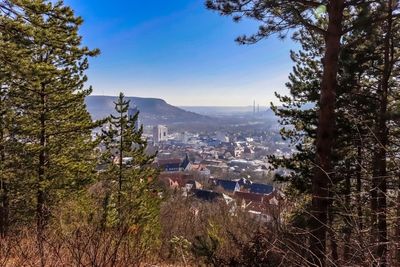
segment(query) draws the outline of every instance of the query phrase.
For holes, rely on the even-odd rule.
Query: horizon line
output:
[[[171,105],[178,107],[201,107],[208,108],[206,107],[212,108],[210,107],[229,108],[236,108],[240,107],[241,108],[245,108],[250,107],[248,108],[253,108],[253,104],[245,105],[199,105],[177,104],[173,104],[168,102],[164,99],[159,97],[152,97],[134,96],[125,95],[125,93],[124,96],[129,98],[130,97],[138,98],[151,99],[155,99],[162,100]],[[118,95],[98,94],[91,94],[87,96],[107,97],[118,97]],[[268,105],[260,105],[260,107],[266,107],[270,108],[270,106]]]

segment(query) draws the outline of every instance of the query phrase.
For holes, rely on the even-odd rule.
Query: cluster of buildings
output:
[[[233,205],[255,215],[262,220],[270,221],[279,218],[284,200],[283,194],[274,184],[275,173],[284,174],[289,171],[283,169],[273,170],[268,160],[268,155],[272,154],[282,156],[292,153],[279,139],[275,140],[270,136],[257,132],[237,132],[231,133],[220,131],[211,133],[169,132],[166,126],[157,125],[153,127],[152,136],[147,136],[149,144],[153,144],[158,153],[155,164],[161,171],[160,179],[170,190],[177,190],[186,196],[209,202],[218,201],[223,201],[228,205]]]
[[[158,151],[157,160],[163,162],[169,160],[175,169],[179,168],[172,163],[182,161],[186,157],[190,159],[190,167],[192,171],[196,170],[213,178],[226,178],[231,179],[250,178],[254,181],[271,182],[276,173],[285,174],[286,170],[281,169],[273,170],[268,160],[268,155],[283,156],[288,155],[293,152],[287,149],[285,144],[278,140],[271,140],[270,136],[263,135],[262,133],[244,134],[237,133],[231,134],[221,131],[210,133],[191,133],[186,131],[182,132],[169,132],[166,126],[158,125],[153,127],[152,135],[147,136],[149,143],[153,145],[151,151]],[[189,166],[184,168],[180,167],[179,171],[189,171]]]
[[[147,128],[144,138],[148,140],[148,154],[158,153],[154,164],[161,170],[160,179],[168,189],[177,190],[186,196],[205,201],[223,201],[228,205],[234,205],[235,209],[240,208],[254,215],[263,220],[269,221],[278,218],[282,209],[283,197],[281,191],[274,186],[273,179],[276,173],[285,174],[286,170],[273,170],[268,161],[268,155],[283,156],[293,153],[279,139],[275,141],[274,136],[255,131],[240,132],[236,131],[229,132],[219,131],[208,133],[196,133],[185,131],[170,131],[166,125],[155,125],[151,129]],[[136,116],[137,110],[130,108],[128,112],[129,117]],[[124,164],[130,164],[133,158],[123,158]]]
[[[284,199],[283,195],[280,190],[269,184],[254,182],[247,178],[231,179],[214,178],[206,166],[200,163],[194,163],[190,160],[188,154],[182,159],[177,158],[163,159],[158,159],[156,163],[157,167],[162,171],[160,175],[160,180],[167,188],[181,193],[185,196],[194,198],[200,201],[215,202],[221,201],[233,208],[232,211],[239,209],[250,213],[261,220],[268,222],[278,220],[283,207]]]

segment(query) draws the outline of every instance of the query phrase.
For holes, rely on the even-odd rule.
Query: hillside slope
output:
[[[187,111],[169,104],[162,99],[152,98],[130,97],[125,98],[130,101],[131,107],[137,106],[140,112],[140,119],[142,123],[147,125],[160,124],[171,124],[184,123],[201,122],[205,122],[210,119],[206,116]],[[114,103],[118,97],[110,96],[88,96],[85,101],[88,109],[93,119],[98,119],[103,118],[114,112]]]

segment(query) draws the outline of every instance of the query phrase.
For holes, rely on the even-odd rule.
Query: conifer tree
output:
[[[102,130],[103,141],[106,151],[103,155],[103,159],[102,163],[108,166],[104,176],[109,185],[110,190],[106,195],[107,202],[105,206],[105,222],[110,226],[115,226],[122,231],[131,228],[138,229],[141,241],[137,245],[149,246],[156,236],[158,229],[158,219],[160,199],[154,184],[157,178],[158,172],[151,164],[155,155],[146,155],[147,142],[143,137],[143,125],[138,128],[137,123],[139,112],[132,116],[128,116],[128,112],[130,101],[125,99],[121,92],[115,104],[115,115],[111,115],[108,121],[107,128]]]
[[[29,42],[28,37],[25,33],[28,31],[29,27],[21,18],[19,13],[14,10],[14,6],[11,1],[1,1],[0,4],[0,236],[5,236],[8,232],[10,221],[10,190],[13,188],[11,183],[17,174],[19,158],[16,152],[20,146],[13,137],[13,118],[16,110],[11,99],[13,93],[10,89],[10,85],[13,79],[15,72],[14,70],[18,68],[21,58],[25,57],[23,46]]]
[[[383,56],[378,81],[378,87],[377,91],[378,97],[378,107],[379,111],[377,115],[374,133],[375,131],[377,146],[374,154],[373,165],[372,192],[373,201],[373,211],[377,216],[377,241],[379,244],[377,250],[377,256],[380,260],[379,264],[383,266],[387,265],[386,258],[388,246],[387,245],[388,240],[387,229],[387,177],[388,173],[387,166],[387,157],[389,136],[388,123],[388,108],[389,92],[391,85],[393,67],[395,66],[394,49],[393,14],[396,8],[393,0],[388,0],[383,6],[383,13],[387,13],[387,19],[382,23],[383,41],[382,49],[380,51]]]
[[[284,182],[289,182],[290,191],[296,195],[301,194],[308,194],[312,192],[311,182],[313,173],[312,168],[315,156],[315,145],[317,123],[316,110],[318,109],[319,81],[322,71],[322,66],[321,62],[322,54],[321,44],[323,40],[319,39],[305,31],[301,31],[294,36],[302,44],[302,50],[297,53],[292,52],[292,59],[296,64],[290,76],[287,85],[290,91],[290,96],[276,95],[283,105],[279,107],[272,105],[272,109],[279,118],[282,125],[281,136],[296,148],[296,152],[288,158],[282,158],[271,155],[270,160],[277,167],[281,167],[291,170],[290,176],[275,178]],[[328,211],[329,220],[327,225],[330,230],[330,240],[333,260],[337,259],[335,248],[336,239],[339,233],[350,236],[349,227],[337,228],[338,222],[342,225],[351,220],[340,214],[350,214],[349,192],[354,169],[359,165],[354,155],[358,149],[354,136],[358,136],[358,128],[354,127],[355,119],[348,114],[357,116],[357,104],[365,97],[354,94],[354,80],[362,70],[351,60],[346,56],[340,58],[339,64],[338,89],[337,93],[338,101],[336,107],[336,140],[333,150],[332,166],[336,174],[330,188],[330,207]],[[345,206],[343,199],[347,200],[346,213],[337,212],[338,208]],[[303,217],[309,218],[310,214],[304,213]],[[296,226],[306,227],[297,223]]]
[[[82,21],[81,17],[76,17],[71,9],[60,2],[53,4],[47,1],[39,0],[35,1],[11,1],[8,9],[11,14],[10,19],[24,25],[23,30],[18,31],[16,43],[23,56],[12,68],[12,75],[8,83],[10,100],[16,113],[13,120],[17,128],[13,130],[14,139],[23,146],[23,154],[18,155],[21,159],[22,170],[18,182],[23,196],[27,202],[36,203],[35,211],[39,248],[42,260],[41,265],[45,265],[43,254],[43,236],[46,225],[51,215],[51,208],[65,197],[81,189],[90,181],[95,162],[92,152],[95,144],[91,138],[91,129],[96,125],[91,120],[84,103],[84,98],[91,93],[91,89],[85,89],[84,85],[87,79],[84,73],[88,66],[88,58],[98,54],[98,50],[90,50],[82,45],[78,31]]]
[[[310,248],[314,264],[324,266],[325,262],[326,239],[330,192],[334,177],[333,154],[335,135],[336,114],[335,109],[337,99],[339,58],[342,47],[342,38],[346,35],[358,30],[365,26],[380,22],[387,17],[379,12],[374,12],[379,5],[366,1],[339,0],[335,1],[271,0],[264,1],[258,0],[243,1],[239,0],[207,0],[206,4],[208,8],[219,11],[223,15],[233,16],[234,20],[238,21],[244,17],[255,19],[261,23],[258,31],[255,35],[238,37],[237,41],[242,44],[251,44],[259,41],[273,34],[277,34],[283,38],[292,29],[298,28],[307,30],[314,35],[321,35],[323,39],[323,63],[320,81],[318,116],[315,144],[315,156],[312,180],[312,202],[311,206],[312,214],[310,222]],[[358,41],[366,38],[364,34]],[[322,20],[327,23],[318,24]]]
[[[386,226],[377,231],[378,219],[375,214],[380,214],[383,221],[389,212],[383,208],[378,212],[373,210],[377,208],[378,179],[392,179],[394,170],[389,170],[385,176],[376,175],[376,154],[382,146],[376,139],[377,133],[373,133],[372,129],[383,129],[379,126],[377,118],[382,95],[379,89],[379,83],[383,68],[384,56],[384,45],[381,41],[385,35],[381,25],[371,25],[357,32],[344,36],[342,43],[343,48],[339,60],[339,68],[336,113],[336,141],[334,146],[332,166],[335,171],[334,183],[330,190],[332,195],[330,213],[331,219],[328,224],[336,239],[341,238],[339,233],[343,233],[344,250],[342,260],[347,263],[350,259],[356,242],[363,243],[362,235],[365,231],[365,222],[369,222],[363,214],[371,214],[371,238],[370,248],[377,247],[375,254],[377,264],[384,264],[386,257],[378,247],[386,245],[388,240],[378,242],[379,232],[385,232]],[[298,152],[291,157],[283,159],[271,156],[272,162],[278,166],[287,168],[293,171],[291,176],[280,178],[284,181],[289,181],[292,187],[296,188],[297,192],[310,192],[310,175],[309,171],[312,164],[313,143],[315,139],[314,130],[317,125],[316,117],[307,115],[315,114],[312,110],[307,108],[307,103],[313,103],[318,106],[315,96],[317,85],[312,83],[318,79],[320,72],[319,62],[322,55],[318,52],[322,46],[321,41],[303,31],[298,40],[302,45],[302,51],[292,57],[296,63],[294,70],[289,79],[288,86],[291,96],[278,96],[284,107],[273,107],[276,114],[281,118],[281,122],[285,127],[282,131],[282,136],[296,146]],[[372,210],[365,206],[367,199],[365,190],[369,190],[369,184],[363,181],[371,179],[372,176],[371,196]],[[391,74],[391,105],[396,106],[395,89],[395,75]],[[363,42],[358,41],[365,32],[369,32],[369,39]],[[394,124],[389,119],[392,113],[388,110],[385,117],[388,125]],[[390,150],[387,146],[384,152],[389,154]],[[353,230],[359,234],[352,238]],[[387,132],[389,140],[391,135],[391,130]],[[391,162],[385,156],[385,161]],[[359,261],[363,256],[358,256]]]

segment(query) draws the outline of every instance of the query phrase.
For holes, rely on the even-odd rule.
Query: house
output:
[[[191,163],[189,159],[189,158],[187,153],[183,161],[181,162],[180,167],[182,170],[187,171],[191,169]]]
[[[180,171],[181,161],[181,159],[175,158],[171,159],[159,159],[157,163],[159,168],[163,171],[170,172]]]
[[[201,189],[203,188],[202,184],[194,180],[188,180],[186,183],[185,188],[186,186],[186,189],[190,190],[197,189]]]
[[[196,172],[203,176],[210,176],[211,172],[210,171],[205,165],[201,164],[192,164],[190,170],[191,171]]]
[[[195,189],[191,191],[193,192],[195,197],[201,200],[208,201],[217,201],[217,200],[222,198],[223,197],[222,193],[220,193],[208,190],[199,189]]]
[[[159,179],[164,184],[171,189],[175,189],[184,187],[188,181],[192,180],[193,176],[189,174],[185,173],[173,172],[164,172],[160,174]]]
[[[159,168],[163,171],[168,172],[175,172],[189,170],[191,167],[191,163],[189,159],[187,153],[185,157],[183,160],[182,160],[178,158],[162,159],[158,159],[157,163]]]
[[[238,182],[240,187],[243,188],[241,187],[245,188],[249,188],[252,183],[251,181],[245,178],[241,178],[237,180],[234,180]]]
[[[242,208],[247,209],[258,211],[263,211],[265,207],[265,199],[263,194],[252,193],[248,192],[242,192],[238,191],[240,192],[235,192],[233,197],[235,198],[237,202]]]
[[[250,192],[252,193],[265,194],[269,194],[273,192],[274,190],[273,186],[265,184],[256,183],[252,183],[250,186]]]
[[[248,192],[235,192],[234,196],[233,196],[239,206],[243,209],[251,213],[263,215],[269,217],[268,221],[276,220],[280,220],[280,215],[282,211],[282,204],[279,200],[277,195],[276,190],[269,194],[260,194]]]
[[[253,202],[262,203],[264,199],[264,195],[260,194],[253,193],[247,192],[236,191],[234,195],[235,199],[241,200],[245,200],[247,202]]]
[[[238,182],[237,181],[225,180],[220,179],[216,179],[215,181],[214,179],[214,183],[217,187],[221,187],[224,191],[231,192],[239,191],[240,190],[240,186]]]
[[[202,189],[202,184],[201,184],[194,180],[189,180],[191,181],[187,181],[185,185],[182,189],[183,189],[183,196],[187,197],[189,192],[192,192],[193,190]]]

